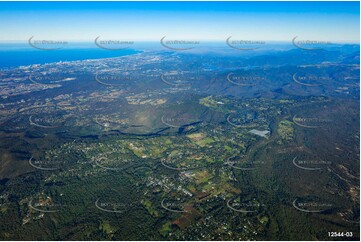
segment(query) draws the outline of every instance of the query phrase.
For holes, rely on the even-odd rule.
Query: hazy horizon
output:
[[[358,2],[152,2],[31,2],[0,2],[0,27],[3,31],[0,41],[19,40],[26,40],[33,36],[40,39],[69,40],[85,41],[100,36],[105,39],[127,39],[137,41],[157,41],[164,36],[173,39],[191,39],[203,41],[208,40],[222,40],[230,36],[240,39],[257,40],[287,41],[296,36],[304,39],[337,42],[359,42],[359,9]]]

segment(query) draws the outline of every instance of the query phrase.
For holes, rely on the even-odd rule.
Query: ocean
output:
[[[114,50],[107,50],[95,47],[88,45],[78,45],[70,46],[67,48],[56,50],[41,50],[33,48],[28,45],[24,44],[0,44],[0,69],[6,69],[35,64],[42,64],[63,61],[72,61],[81,60],[96,59],[116,57],[141,53],[142,51],[132,49]]]

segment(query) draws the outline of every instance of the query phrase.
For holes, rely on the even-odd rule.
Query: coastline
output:
[[[123,50],[120,52],[106,52],[100,53],[103,51],[95,48],[89,49],[75,49],[59,50],[50,54],[52,55],[50,59],[40,53],[45,53],[34,50],[28,50],[30,49],[22,50],[0,51],[0,70],[2,71],[11,70],[23,67],[28,67],[34,65],[42,65],[58,63],[69,63],[79,61],[87,61],[105,59],[114,58],[118,58],[126,56],[140,54],[144,52],[144,50],[132,49]],[[14,60],[10,62],[15,64],[8,64],[8,57],[13,54],[17,54],[16,59],[20,60]],[[23,60],[23,56],[27,56],[30,51],[30,54],[36,53],[35,55],[34,61],[30,58]],[[77,57],[72,56],[75,50]],[[61,53],[61,55],[58,54]]]

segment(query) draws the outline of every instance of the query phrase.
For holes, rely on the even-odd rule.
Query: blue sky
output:
[[[318,40],[325,40],[335,42],[359,42],[359,2],[0,2],[0,41],[17,40],[26,40],[33,36],[39,39],[44,39],[86,41],[92,41],[95,37],[100,36],[105,39],[148,40],[158,40],[164,36],[171,39],[214,40],[222,40],[232,35],[236,39],[275,41],[288,41],[295,36],[305,39]]]

